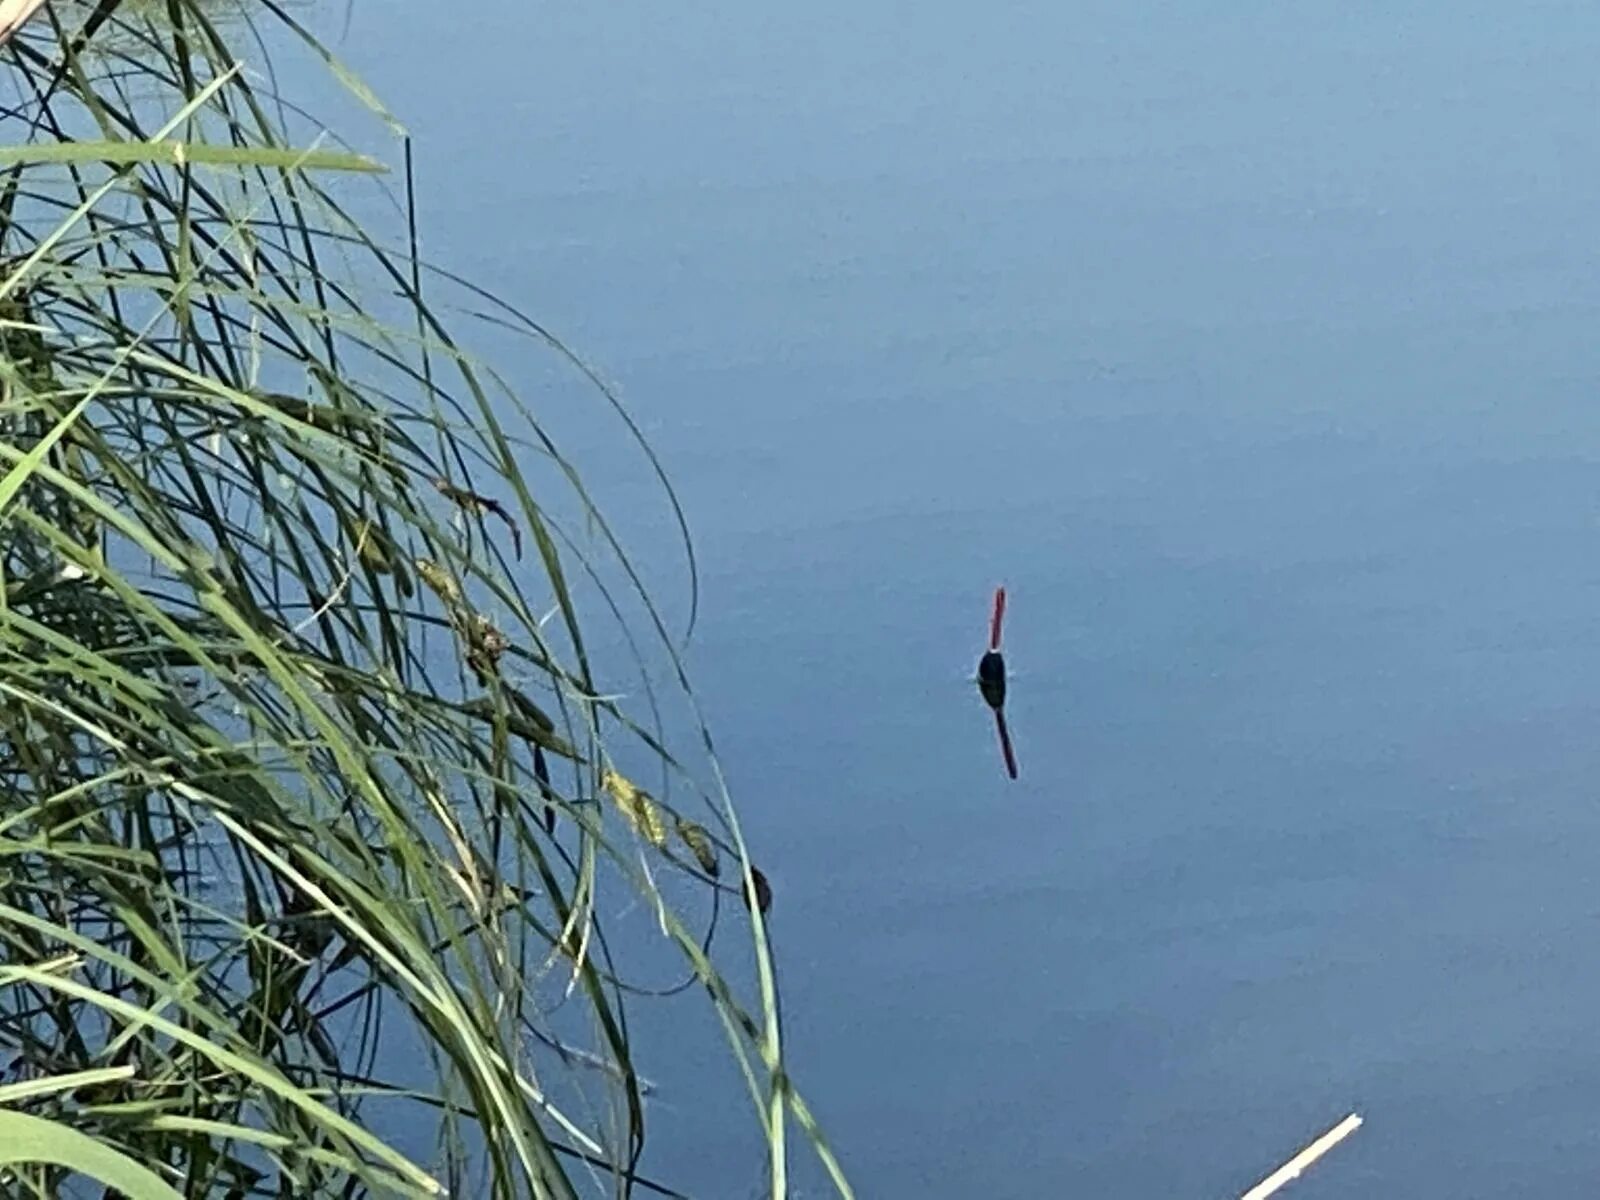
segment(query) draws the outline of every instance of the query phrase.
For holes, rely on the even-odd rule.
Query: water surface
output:
[[[617,380],[682,490],[703,559],[704,607],[691,658],[738,800],[774,883],[791,1045],[799,1076],[863,1196],[1234,1195],[1353,1107],[1370,1123],[1293,1192],[1296,1197],[1577,1195],[1600,1176],[1599,742],[1600,360],[1599,12],[1579,3],[1298,4],[812,4],[781,14],[735,4],[537,6],[490,0],[466,12],[356,6],[348,52],[419,135],[428,253],[521,300]],[[692,1135],[709,1153],[656,1165],[710,1197],[758,1190],[743,1099],[705,1102],[697,1083],[730,1083],[720,1064],[675,1058],[669,1041],[642,1068],[679,1084],[661,1099],[659,1135]],[[612,439],[575,421],[574,448],[682,622],[686,605],[667,520],[638,465],[610,468]],[[1011,717],[1023,778],[1005,781],[971,674],[997,582],[1010,588]]]

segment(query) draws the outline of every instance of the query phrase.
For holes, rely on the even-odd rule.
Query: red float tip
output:
[[[996,651],[1000,648],[1002,624],[1004,614],[1006,598],[1005,588],[1001,586],[996,589],[994,598],[989,647],[991,651]]]

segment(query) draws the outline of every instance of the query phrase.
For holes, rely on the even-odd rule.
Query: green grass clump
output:
[[[630,962],[669,950],[685,994],[711,1004],[751,1091],[771,1195],[786,1193],[786,1123],[796,1120],[842,1194],[849,1191],[782,1065],[777,994],[762,913],[731,904],[753,870],[704,738],[712,786],[699,788],[661,729],[602,693],[575,597],[633,591],[690,727],[704,732],[665,625],[568,464],[523,398],[461,348],[426,289],[453,287],[493,319],[585,370],[531,320],[419,263],[411,218],[392,247],[350,211],[342,181],[401,161],[410,218],[410,146],[392,115],[272,0],[226,9],[192,0],[128,3],[51,4],[4,51],[24,104],[5,115],[0,157],[0,1063],[0,1176],[9,1194],[52,1195],[71,1169],[134,1196],[571,1195],[672,1191],[641,1176],[649,1105],[628,1017],[652,993],[628,981]],[[387,154],[356,154],[315,131],[266,86],[265,44],[307,50],[395,132]],[[725,978],[716,915],[748,932]],[[635,782],[648,769],[674,784],[670,806]],[[611,915],[632,908],[650,919],[613,933]],[[577,513],[596,533],[580,542],[558,513]]]

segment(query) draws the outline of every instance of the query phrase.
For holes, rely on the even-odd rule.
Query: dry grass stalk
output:
[[[42,5],[43,0],[0,0],[0,44],[4,44]]]
[[[1242,1196],[1240,1200],[1265,1200],[1296,1179],[1307,1169],[1362,1124],[1362,1118],[1353,1112],[1335,1126],[1307,1146],[1269,1176]]]

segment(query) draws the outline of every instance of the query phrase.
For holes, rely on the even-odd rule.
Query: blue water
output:
[[[894,4],[534,6],[491,0],[470,7],[355,5],[346,53],[418,135],[427,253],[518,300],[605,368],[645,427],[683,496],[702,560],[703,606],[690,660],[750,835],[778,893],[775,918],[795,1071],[862,1196],[1234,1196],[1352,1108],[1369,1123],[1290,1193],[1296,1197],[1582,1195],[1600,1178],[1600,738],[1600,120],[1600,10],[1577,3]],[[664,1037],[641,1068],[661,1082],[656,1166],[698,1195],[742,1197],[761,1187],[748,1107],[707,1039],[692,1053]],[[688,593],[649,473],[551,391],[529,350],[523,379],[574,430],[572,448],[682,627]],[[1010,588],[1011,717],[1023,778],[1007,782],[970,675],[999,582]]]

